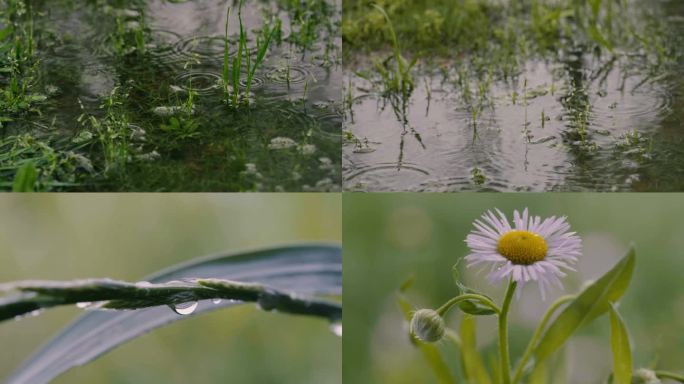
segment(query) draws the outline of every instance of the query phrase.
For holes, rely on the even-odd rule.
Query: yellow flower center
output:
[[[547,253],[548,247],[544,238],[537,234],[529,231],[519,230],[513,230],[504,234],[499,240],[497,246],[497,252],[515,264],[529,265],[544,259]]]

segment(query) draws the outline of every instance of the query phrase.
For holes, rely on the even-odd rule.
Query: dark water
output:
[[[650,71],[641,63],[653,60],[642,52],[616,50],[613,56],[598,56],[592,52],[566,47],[554,57],[527,60],[518,75],[511,79],[493,79],[482,102],[478,102],[478,82],[467,80],[471,95],[465,98],[456,65],[440,70],[422,69],[416,79],[416,87],[407,103],[372,92],[373,84],[348,71],[345,81],[350,82],[354,101],[347,115],[345,128],[353,137],[343,146],[343,174],[345,191],[427,191],[442,192],[468,190],[518,191],[629,191],[684,190],[684,67],[681,63]],[[681,2],[659,2],[668,16],[661,20],[666,29],[684,31],[684,10]],[[681,39],[669,43],[681,47]]]
[[[302,26],[289,23],[293,13],[273,2],[246,1],[242,10],[242,18],[248,32],[248,47],[254,49],[258,30],[273,14],[282,20],[282,43],[272,45],[261,68],[257,72],[252,88],[253,100],[248,108],[232,109],[223,100],[221,80],[227,7],[233,6],[229,29],[230,42],[238,41],[237,3],[230,1],[199,1],[102,2],[92,1],[57,1],[35,2],[41,87],[50,96],[40,115],[30,115],[11,126],[13,132],[63,137],[67,142],[84,130],[77,118],[84,112],[100,118],[105,112],[101,105],[116,87],[131,128],[131,159],[122,175],[114,177],[97,173],[76,189],[137,190],[252,190],[267,191],[336,190],[340,188],[341,92],[340,41],[335,31],[318,24],[316,39],[305,46],[292,43]],[[163,129],[171,121],[165,112],[186,102],[190,87],[196,93],[189,133],[185,135]],[[129,46],[117,48],[117,30],[137,30],[144,30],[144,54]],[[96,163],[100,152],[97,144],[77,149],[86,157]],[[340,5],[331,1],[327,18],[338,19]]]

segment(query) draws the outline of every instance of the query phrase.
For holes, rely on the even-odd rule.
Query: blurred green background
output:
[[[472,227],[472,221],[488,209],[498,207],[510,216],[513,210],[528,207],[535,216],[567,215],[573,228],[584,240],[584,253],[578,264],[578,271],[564,278],[565,292],[577,292],[585,281],[598,278],[623,256],[631,242],[635,244],[637,256],[634,277],[619,307],[631,333],[635,354],[635,368],[657,363],[658,368],[684,372],[684,198],[683,194],[478,194],[460,193],[456,194],[346,194],[343,198],[344,270],[344,304],[343,376],[347,383],[434,383],[435,378],[419,351],[409,344],[407,326],[396,304],[396,292],[401,283],[413,274],[416,279],[408,294],[415,307],[435,308],[457,294],[450,269],[459,258],[467,254],[464,238]],[[564,350],[565,373],[554,377],[554,383],[592,384],[606,381],[611,365],[608,319],[604,317],[575,334]],[[516,361],[546,308],[563,292],[557,288],[543,303],[536,284],[528,284],[512,309],[511,322],[512,360]],[[479,317],[478,322],[478,345],[488,354],[496,353],[496,325],[493,318]],[[488,286],[484,273],[462,269],[462,278],[472,287],[493,295],[500,303],[504,287]],[[443,342],[440,346],[456,373],[459,359],[454,347]],[[456,328],[461,318],[457,310],[447,317],[449,327]]]
[[[168,266],[208,254],[308,241],[341,242],[341,197],[337,194],[279,194],[227,195],[121,194],[73,195],[5,195],[0,197],[0,282],[22,279],[64,279],[104,277],[133,281]],[[174,323],[131,341],[87,365],[73,369],[57,379],[55,383],[325,383],[341,383],[341,340],[329,331],[329,323],[316,319],[267,313],[256,310],[252,304],[206,314]],[[72,307],[48,310],[39,316],[19,321],[0,323],[0,382],[36,349],[82,312]]]

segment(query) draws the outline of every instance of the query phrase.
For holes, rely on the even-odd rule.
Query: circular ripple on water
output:
[[[329,139],[340,139],[342,134],[342,125],[343,115],[336,113],[332,112],[327,114],[317,115],[314,117],[318,124],[317,125],[316,134]]]
[[[629,127],[633,128],[635,124],[649,124],[669,114],[672,108],[673,94],[664,86],[655,81],[642,84],[641,86],[629,92],[629,84],[623,94],[617,92],[604,98],[596,98],[591,108],[590,119],[595,128],[611,130],[612,127]]]
[[[151,29],[152,41],[147,46],[148,50],[156,57],[163,59],[180,59],[181,57],[175,49],[176,44],[182,39],[181,35],[171,31],[160,29]]]
[[[294,65],[289,67],[280,67],[274,68],[266,74],[266,78],[272,82],[278,84],[296,84],[305,82],[310,75],[310,72],[302,66]]]
[[[360,167],[350,171],[344,178],[344,184],[345,190],[354,191],[407,191],[422,183],[430,177],[430,172],[426,169],[414,164],[406,163],[399,165],[395,163],[380,163],[372,165]]]
[[[175,46],[175,53],[187,58],[192,58],[196,57],[201,60],[222,61],[224,53],[225,45],[226,40],[224,36],[198,36],[179,40]],[[229,43],[229,55],[232,56],[238,51],[236,45],[231,40]]]
[[[176,77],[176,84],[185,91],[189,91],[191,89],[198,94],[201,95],[211,94],[220,88],[221,76],[215,73],[209,72],[187,72]]]
[[[251,89],[254,90],[260,89],[265,84],[265,80],[264,78],[260,76],[255,74],[255,75],[252,80]],[[247,86],[247,77],[245,76],[240,78],[239,83],[242,88],[243,86],[243,88]]]

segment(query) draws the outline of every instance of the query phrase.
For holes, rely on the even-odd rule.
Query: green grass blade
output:
[[[460,330],[460,336],[462,344],[461,351],[466,376],[469,382],[481,384],[491,384],[491,379],[488,374],[482,358],[477,350],[476,341],[476,322],[474,317],[465,315],[461,321]]]
[[[12,192],[34,192],[38,174],[33,162],[29,161],[20,167],[17,172],[14,179],[13,183]]]
[[[301,245],[284,247],[204,258],[163,270],[145,279],[153,283],[161,283],[185,278],[224,279],[258,283],[305,297],[324,295],[342,295],[342,265],[341,250],[339,246],[316,245]],[[166,324],[217,309],[237,305],[225,300],[218,305],[209,301],[200,301],[192,315],[180,316],[165,306],[154,307],[131,311],[94,311],[84,314],[23,364],[5,383],[12,384],[27,383],[38,384],[47,383],[70,368],[84,364],[125,342]]]
[[[611,347],[613,355],[613,384],[630,384],[632,379],[632,356],[628,333],[623,320],[613,305],[610,309]]]
[[[635,250],[630,249],[626,256],[609,271],[579,294],[558,316],[543,335],[534,352],[537,362],[541,362],[548,357],[565,343],[575,330],[588,323],[609,310],[612,303],[617,302],[624,293],[630,282],[635,262]]]

